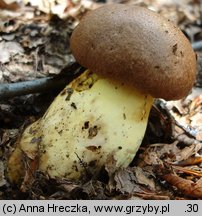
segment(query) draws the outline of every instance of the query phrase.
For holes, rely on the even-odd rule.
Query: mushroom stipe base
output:
[[[27,156],[31,161],[37,158],[38,164],[38,169],[43,172],[47,173],[52,177],[57,177],[71,179],[78,179],[85,174],[88,169],[96,176],[109,159],[113,158],[117,167],[127,167],[134,157],[142,141],[146,128],[149,114],[153,101],[152,97],[129,88],[124,83],[120,84],[100,77],[88,70],[73,81],[56,97],[43,117],[28,127],[24,132],[18,143],[17,148],[11,156],[9,162],[9,170],[8,174],[12,182],[18,182],[25,165],[22,161],[22,157]],[[18,168],[14,165],[20,160]]]

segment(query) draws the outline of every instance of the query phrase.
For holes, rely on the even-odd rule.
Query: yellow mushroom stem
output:
[[[69,84],[55,99],[43,117],[28,127],[23,134],[14,153],[9,160],[9,175],[12,181],[16,181],[16,171],[16,166],[12,163],[16,163],[21,152],[33,160],[37,154],[38,162],[38,169],[48,174],[52,177],[60,177],[70,179],[78,179],[89,169],[96,175],[109,159],[113,158],[117,167],[127,167],[134,157],[142,141],[145,131],[151,106],[154,99],[150,96],[131,89],[127,86],[98,76],[90,71],[86,71]]]

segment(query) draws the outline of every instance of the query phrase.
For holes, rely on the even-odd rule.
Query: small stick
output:
[[[63,86],[68,83],[68,80],[64,77],[56,78],[58,77],[45,77],[47,78],[42,78],[31,81],[27,81],[8,84],[1,84],[0,87],[0,100],[2,100],[17,96],[34,93],[40,92],[47,91],[51,89],[57,88],[61,86]]]
[[[202,41],[196,41],[198,42],[193,42],[192,44],[192,48],[196,51],[202,50]]]
[[[76,63],[74,63],[60,73],[60,74],[53,77],[49,77],[41,78],[30,81],[25,81],[21,82],[13,83],[0,84],[0,101],[3,100],[18,96],[20,96],[28,94],[39,93],[47,91],[53,89],[61,89],[66,85],[80,73],[82,68]]]

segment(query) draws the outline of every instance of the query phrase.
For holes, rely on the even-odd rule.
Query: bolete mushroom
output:
[[[127,167],[134,157],[142,141],[145,131],[151,106],[154,98],[163,98],[167,100],[174,100],[179,99],[187,95],[191,89],[195,80],[196,58],[189,41],[177,27],[169,21],[154,12],[142,7],[119,4],[111,4],[99,8],[87,14],[73,32],[70,45],[77,62],[89,69],[73,81],[57,96],[43,117],[28,127],[24,132],[15,151],[9,161],[10,170],[9,175],[11,180],[19,179],[19,174],[16,178],[16,167],[12,167],[18,156],[25,153],[31,160],[38,155],[39,165],[38,169],[54,177],[64,177],[70,179],[78,179],[90,168],[94,174],[97,174],[107,161],[113,158],[117,167]]]

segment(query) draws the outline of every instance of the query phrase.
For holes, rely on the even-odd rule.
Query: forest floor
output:
[[[192,0],[169,1],[161,0],[116,0],[97,1],[83,0],[61,0],[55,1],[47,0],[47,4],[40,4],[41,1],[23,0],[10,4],[0,1],[0,132],[0,199],[202,199],[202,94],[201,90],[202,84],[202,47],[200,43],[202,39],[202,1]],[[197,55],[197,77],[194,87],[187,97],[177,101],[156,100],[151,111],[147,128],[143,142],[137,154],[129,167],[114,171],[113,164],[108,164],[103,175],[96,179],[90,178],[78,181],[70,181],[66,179],[53,178],[37,170],[31,170],[32,178],[23,179],[23,184],[17,185],[9,181],[7,165],[8,159],[16,147],[16,143],[27,126],[41,117],[57,95],[69,82],[75,78],[76,74],[81,68],[75,61],[69,47],[69,41],[72,31],[86,12],[106,4],[117,2],[127,4],[136,4],[153,10],[175,23],[183,32],[192,44]],[[37,79],[50,77],[57,81],[55,85],[44,85],[22,92],[14,88],[13,93],[1,90],[2,86],[25,81],[33,81],[34,86]],[[30,175],[30,167],[25,169],[26,177]]]

